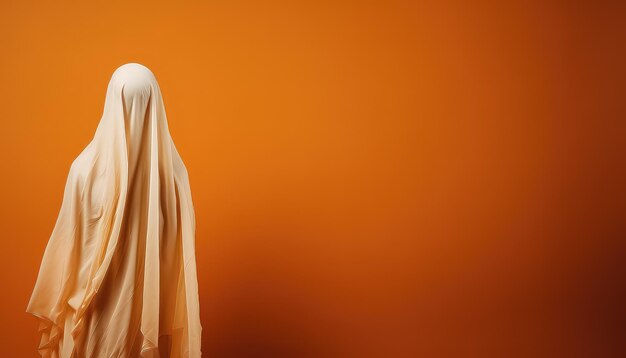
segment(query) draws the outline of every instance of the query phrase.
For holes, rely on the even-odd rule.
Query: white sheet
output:
[[[54,228],[44,253],[38,276],[27,310],[40,320],[41,343],[38,348],[42,357],[201,357],[201,329],[195,253],[195,218],[187,171],[170,135],[160,88],[153,73],[144,65],[129,63],[116,68],[108,86],[103,114],[93,139],[72,163],[67,178],[62,205]]]

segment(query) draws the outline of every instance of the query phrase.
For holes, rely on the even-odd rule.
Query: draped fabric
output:
[[[187,170],[171,138],[160,88],[152,71],[140,64],[128,63],[116,69],[108,84],[103,114],[92,140],[71,164],[65,186],[61,208],[44,253],[36,282],[26,311],[38,319],[41,338],[38,350],[42,357],[200,357],[201,329],[195,251],[195,218]]]

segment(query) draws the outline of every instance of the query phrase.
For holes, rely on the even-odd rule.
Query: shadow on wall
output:
[[[291,253],[288,243],[295,243],[300,240],[294,235],[271,234],[267,232],[253,232],[237,237],[222,236],[222,241],[212,237],[213,242],[229,243],[215,250],[210,260],[207,274],[212,282],[204,288],[201,306],[203,325],[203,355],[219,357],[316,357],[327,356],[332,346],[323,330],[327,325],[320,321],[325,319],[314,301],[314,286],[302,271],[302,263],[298,264],[290,261],[298,258]]]

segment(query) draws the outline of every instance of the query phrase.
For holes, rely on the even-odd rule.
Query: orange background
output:
[[[57,2],[3,1],[0,5],[0,126],[2,243],[0,357],[37,357],[37,321],[25,312],[44,249],[57,217],[69,165],[93,136],[102,112],[107,83],[114,69],[126,62],[139,62],[153,69],[162,89],[172,136],[189,170],[197,222],[197,256],[203,329],[203,355],[211,357],[610,357],[626,352],[626,143],[625,8],[610,2],[551,2],[488,3],[391,1],[178,2],[177,6],[146,2],[61,5]]]

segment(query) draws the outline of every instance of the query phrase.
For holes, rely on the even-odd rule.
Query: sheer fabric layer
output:
[[[72,163],[67,177],[60,212],[45,250],[37,279],[26,311],[38,318],[41,338],[38,350],[42,357],[200,357],[201,330],[195,254],[195,218],[187,170],[171,138],[160,89],[152,72],[144,66],[132,63],[121,66],[114,73],[107,89],[104,112],[93,139]]]

